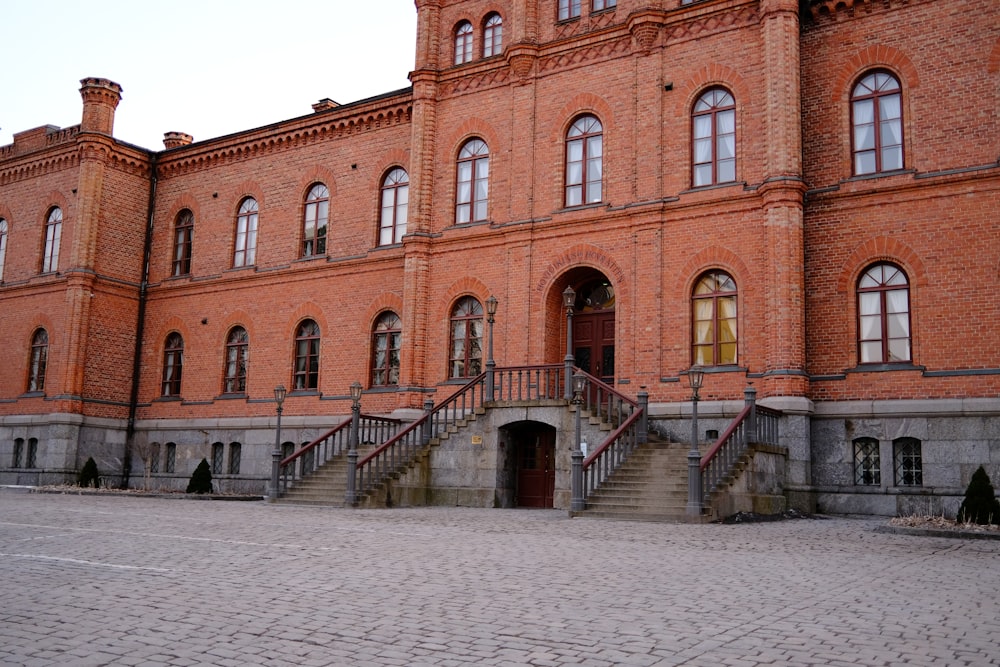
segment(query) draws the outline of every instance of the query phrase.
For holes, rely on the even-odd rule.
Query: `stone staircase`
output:
[[[347,488],[347,469],[348,463],[346,455],[334,458],[303,479],[297,480],[277,502],[283,504],[312,505],[323,506],[344,507]],[[358,448],[359,458],[363,457],[373,450],[374,446],[362,446]]]
[[[688,493],[687,485],[688,471],[687,455],[690,445],[665,441],[651,432],[648,442],[640,446],[628,457],[627,461],[586,500],[586,509],[577,515],[583,517],[609,518],[626,520],[687,522],[691,520],[686,513]]]

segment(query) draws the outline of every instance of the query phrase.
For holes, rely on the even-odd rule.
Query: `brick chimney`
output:
[[[323,98],[317,102],[312,105],[313,112],[318,112],[327,110],[335,108],[341,105],[329,98]]]
[[[112,135],[115,110],[121,98],[122,90],[120,85],[107,79],[99,78],[87,78],[81,80],[81,86],[80,92],[83,99],[83,114],[81,124],[81,132],[91,132]]]
[[[193,139],[192,135],[181,132],[172,131],[164,134],[163,142],[165,149],[170,149],[188,145],[192,143]]]

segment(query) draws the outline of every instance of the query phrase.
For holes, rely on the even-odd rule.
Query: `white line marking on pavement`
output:
[[[138,570],[160,572],[172,572],[169,569],[161,568],[138,566],[133,566],[82,560],[78,559],[67,558],[30,554],[10,554],[0,553],[0,557],[19,558],[35,560],[65,562],[77,564],[128,570]]]

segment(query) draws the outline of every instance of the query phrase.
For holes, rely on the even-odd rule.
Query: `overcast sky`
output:
[[[414,66],[416,12],[413,0],[169,0],[0,0],[3,63],[0,67],[0,146],[12,143],[12,134],[47,124],[65,127],[81,122],[80,78],[95,77],[109,78],[124,87],[123,97],[116,112],[114,133],[117,138],[152,150],[161,150],[164,132],[181,131],[203,140],[311,113],[311,104],[325,97],[345,104],[408,86],[407,76]]]

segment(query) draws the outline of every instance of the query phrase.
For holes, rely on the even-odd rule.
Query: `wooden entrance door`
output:
[[[573,315],[573,331],[575,365],[584,371],[599,378],[604,382],[610,385],[614,383],[615,367],[615,314],[613,310]]]
[[[555,439],[554,430],[547,429],[534,431],[525,431],[520,436],[518,445],[517,505],[523,507],[552,508],[555,482]]]

